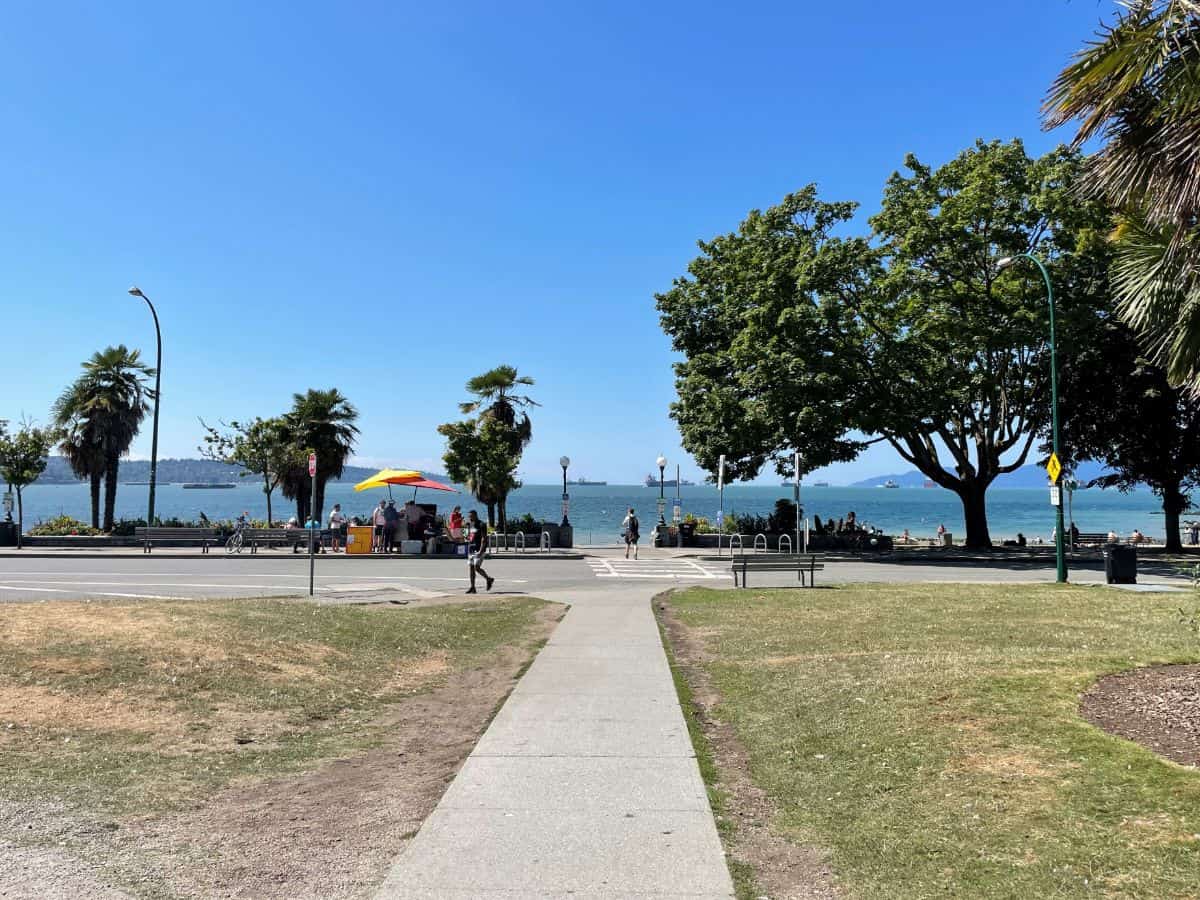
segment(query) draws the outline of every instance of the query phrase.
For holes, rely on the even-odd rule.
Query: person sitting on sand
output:
[[[1146,540],[1145,535],[1135,528],[1131,535],[1131,543],[1135,544],[1145,542]]]

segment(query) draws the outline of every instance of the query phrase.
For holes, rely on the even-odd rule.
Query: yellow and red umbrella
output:
[[[414,488],[414,500],[418,489],[423,488],[451,492],[458,492],[455,488],[430,479],[426,479],[419,471],[404,469],[384,469],[374,475],[355,485],[355,490],[359,491],[388,486],[390,497],[392,484]]]

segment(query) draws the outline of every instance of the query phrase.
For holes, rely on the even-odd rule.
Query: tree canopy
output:
[[[30,423],[23,423],[15,433],[10,433],[5,426],[0,425],[0,478],[15,489],[17,497],[18,525],[17,547],[21,548],[23,529],[23,488],[37,479],[46,468],[48,454],[58,437],[54,430],[37,427]]]
[[[1100,204],[1078,199],[1082,157],[1063,148],[1033,160],[1019,141],[978,143],[941,167],[932,168],[911,155],[887,183],[880,211],[870,219],[871,236],[847,236],[857,205],[821,201],[813,185],[788,196],[776,208],[751,212],[738,231],[700,244],[701,255],[658,301],[662,325],[685,360],[676,365],[678,401],[671,406],[686,447],[710,473],[724,452],[734,478],[753,478],[768,461],[788,475],[792,450],[800,450],[806,470],[855,457],[870,441],[884,440],[930,479],[959,495],[964,505],[968,546],[989,546],[984,493],[997,476],[1023,465],[1048,412],[1048,307],[1043,286],[1021,271],[998,271],[997,259],[1030,250],[1045,260],[1064,299],[1060,344],[1084,309],[1090,316],[1106,292],[1106,212]]]

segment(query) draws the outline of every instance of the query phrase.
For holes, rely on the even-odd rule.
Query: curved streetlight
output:
[[[141,289],[135,285],[127,290],[130,295],[142,298],[150,308],[156,331],[157,352],[155,382],[155,400],[152,431],[152,442],[149,484],[147,527],[154,526],[155,516],[156,470],[159,422],[161,372],[162,346],[161,332],[157,315],[154,305]]]
[[[570,459],[565,455],[560,458],[559,463],[563,472],[562,519],[560,527],[564,528],[569,527],[568,514],[568,509],[569,497],[567,487],[567,470],[570,464]]]
[[[1051,369],[1052,441],[1053,454],[1060,459],[1060,437],[1055,309],[1052,285],[1047,269],[1040,259],[1031,253],[1025,252],[1012,257],[1006,257],[998,260],[998,270],[1002,271],[1022,259],[1027,259],[1036,265],[1042,276],[1046,287],[1049,310]],[[1064,519],[1062,498],[1060,494],[1056,512],[1056,579],[1058,583],[1066,583],[1068,579],[1064,547]],[[1059,480],[1055,479],[1054,483],[1058,486]]]

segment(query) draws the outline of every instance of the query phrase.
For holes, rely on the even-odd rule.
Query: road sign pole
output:
[[[309,592],[310,596],[314,596],[315,567],[315,556],[314,547],[317,529],[317,519],[316,500],[317,496],[316,483],[316,453],[310,453],[308,460],[308,465],[311,487],[310,510],[309,522],[304,524],[308,527],[309,537],[309,547],[310,575]]]

